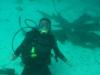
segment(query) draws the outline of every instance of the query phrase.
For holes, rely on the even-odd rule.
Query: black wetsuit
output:
[[[21,55],[22,60],[25,65],[24,70],[21,75],[51,75],[51,72],[49,71],[48,64],[50,64],[51,49],[52,50],[54,50],[54,53],[60,58],[64,61],[66,61],[66,59],[63,55],[59,50],[57,46],[56,41],[54,38],[54,36],[50,33],[46,34],[42,34],[36,29],[32,29],[34,30],[30,31],[27,33],[25,38],[21,45],[19,46],[15,52],[16,57],[17,56]],[[32,47],[35,47],[36,52],[37,56],[33,58],[30,56],[31,54]]]

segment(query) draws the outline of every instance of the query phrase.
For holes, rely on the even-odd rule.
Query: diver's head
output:
[[[40,20],[39,25],[39,29],[40,33],[48,33],[51,29],[51,21],[47,18],[43,18],[41,19]]]

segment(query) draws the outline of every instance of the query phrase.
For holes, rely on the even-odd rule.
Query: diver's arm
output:
[[[59,49],[55,40],[54,39],[53,49],[56,56],[58,57],[66,63],[67,62],[67,58],[63,55]]]
[[[26,39],[24,39],[24,40],[18,47],[15,51],[13,55],[12,56],[11,60],[15,60],[19,55],[20,57],[20,55],[22,52],[26,47],[27,43],[26,44]]]
[[[25,47],[25,43],[24,45],[25,41],[25,39],[18,47],[14,52],[12,56],[11,60],[15,60],[19,55],[20,57],[20,55],[22,51]]]
[[[67,61],[67,59],[61,52],[56,45],[53,49],[55,54],[56,54],[57,58],[58,57],[66,63]]]
[[[14,58],[20,56],[20,55],[23,51],[24,50],[26,49],[31,40],[32,36],[31,37],[31,32],[28,32],[25,37],[23,41],[18,47],[15,51],[14,54]]]
[[[24,48],[25,50],[26,43],[26,39],[24,39],[24,40],[19,46],[14,53],[15,56],[19,56],[21,53]]]

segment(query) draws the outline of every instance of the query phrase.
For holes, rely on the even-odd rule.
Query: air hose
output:
[[[21,23],[21,16],[19,16],[18,22],[19,20],[19,25],[20,29],[17,30],[14,35],[12,39],[12,46],[13,54],[15,50],[14,47],[14,41],[16,37],[19,33],[20,32],[22,31],[24,35],[25,35],[27,31],[25,30],[28,29],[33,29],[33,27],[28,24],[28,22],[32,22],[33,23],[37,26],[36,22],[30,19],[25,19],[24,21],[26,25],[26,27],[23,27]]]

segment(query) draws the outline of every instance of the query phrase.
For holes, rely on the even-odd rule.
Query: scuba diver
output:
[[[24,69],[22,73],[20,74],[23,75],[52,75],[52,74],[49,69],[48,65],[49,65],[51,61],[50,58],[51,60],[51,54],[52,56],[51,51],[53,50],[55,54],[55,57],[56,61],[58,57],[63,61],[65,62],[63,63],[67,63],[68,60],[67,59],[60,51],[57,45],[57,42],[53,35],[51,31],[51,21],[47,18],[42,18],[41,20],[40,18],[39,26],[36,28],[32,28],[32,30],[27,32],[25,37],[23,41],[14,52],[12,59],[13,60],[14,60],[19,56],[21,56],[22,61],[24,65]]]

